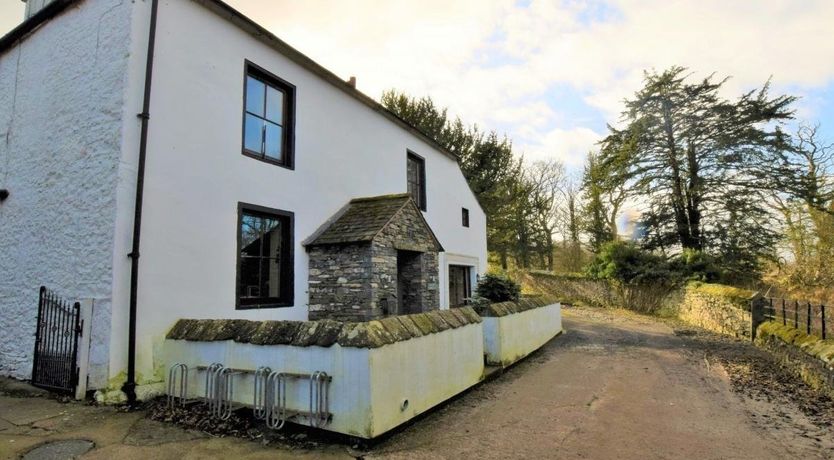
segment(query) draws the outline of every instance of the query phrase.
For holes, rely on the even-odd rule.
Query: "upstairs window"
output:
[[[267,308],[293,305],[293,213],[265,208],[241,203],[239,207],[238,228],[237,300],[238,309],[251,308]]]
[[[421,211],[426,211],[425,165],[425,160],[421,157],[411,152],[408,152],[407,161],[407,190]]]
[[[466,208],[462,208],[462,226],[464,227],[468,227],[470,226],[469,221],[469,210]]]
[[[293,167],[295,87],[251,63],[247,63],[244,94],[243,137],[243,154],[264,161],[291,168]]]

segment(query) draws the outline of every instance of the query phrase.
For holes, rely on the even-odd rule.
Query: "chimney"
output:
[[[347,83],[348,83],[348,85],[355,89],[356,87],[356,77],[354,76],[350,76],[350,77]]]
[[[46,6],[55,0],[22,0],[26,3],[25,14],[25,19],[28,19],[37,13]]]

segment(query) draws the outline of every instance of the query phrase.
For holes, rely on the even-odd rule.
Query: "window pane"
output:
[[[261,261],[261,294],[263,297],[280,298],[280,288],[281,268],[279,259],[267,258],[262,258]]]
[[[243,257],[240,262],[239,285],[240,298],[256,298],[261,297],[260,272],[260,266],[261,258],[253,257]]]
[[[246,101],[245,105],[247,111],[262,117],[264,116],[264,107],[265,87],[264,83],[257,80],[251,76],[247,76],[246,89]]]
[[[265,218],[263,220],[263,247],[261,255],[265,257],[280,258],[280,253],[282,241],[280,220],[272,218]]]
[[[252,215],[244,214],[241,223],[241,256],[261,256],[261,242],[260,238],[262,233],[262,218]]]
[[[263,153],[262,144],[262,131],[264,122],[260,119],[247,113],[245,117],[244,140],[244,148],[258,153]]]
[[[283,140],[282,133],[283,129],[279,126],[266,121],[265,142],[265,156],[274,159],[279,160],[282,158],[283,146]]]
[[[267,87],[266,119],[280,125],[284,125],[283,113],[284,93],[272,87]]]

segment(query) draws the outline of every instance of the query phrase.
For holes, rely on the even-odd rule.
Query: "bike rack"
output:
[[[262,366],[257,369],[254,374],[253,408],[253,412],[256,419],[265,419],[269,411],[266,405],[268,386],[267,388],[268,378],[272,371],[269,367]]]
[[[329,384],[331,380],[325,372],[321,371],[317,371],[310,375],[309,387],[310,403],[309,418],[310,426],[320,428],[326,425],[330,421],[329,406]]]
[[[306,418],[311,427],[322,428],[332,420],[332,415],[329,411],[329,386],[333,378],[323,371],[316,371],[310,374],[273,371],[268,366],[262,366],[254,370],[229,368],[218,362],[205,366],[195,366],[196,372],[205,371],[205,385],[203,401],[213,416],[222,420],[230,419],[234,406],[234,377],[243,374],[252,374],[254,378],[253,398],[251,406],[255,418],[263,420],[269,428],[280,430],[289,419],[301,417]],[[187,404],[188,379],[189,367],[181,363],[175,363],[169,368],[168,391],[168,409]],[[288,385],[290,381],[308,384],[309,406],[307,411],[287,408]],[[246,407],[250,404],[240,404],[239,407]]]
[[[329,411],[329,385],[333,378],[322,371],[316,371],[311,374],[287,373],[274,371],[270,373],[267,379],[265,396],[266,418],[267,426],[273,429],[280,430],[288,419],[295,417],[307,417],[310,426],[318,428],[323,427],[332,420],[332,415]],[[309,411],[292,410],[287,407],[286,399],[287,395],[287,385],[290,380],[305,381],[309,384]]]
[[[167,398],[168,408],[172,409],[176,406],[178,401],[180,406],[185,406],[187,397],[188,381],[188,365],[181,363],[175,363],[170,367],[168,376],[167,389]]]

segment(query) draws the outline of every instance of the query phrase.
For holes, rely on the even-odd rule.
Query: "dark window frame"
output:
[[[294,150],[295,144],[296,104],[296,86],[248,60],[244,62],[241,133],[241,151],[243,155],[263,162],[294,170],[295,162]],[[281,161],[269,158],[264,154],[247,149],[245,136],[247,112],[246,108],[247,86],[249,76],[253,76],[267,85],[284,93],[284,104],[283,111],[285,124],[282,128],[283,137],[282,141],[283,157]]]
[[[461,208],[462,212],[462,216],[461,214],[462,222],[462,226],[468,228],[470,227],[470,216],[469,211],[467,208],[463,207]]]
[[[289,211],[281,210],[247,203],[239,202],[236,221],[237,231],[235,295],[235,310],[278,308],[284,308],[294,306],[294,224],[294,213]],[[282,220],[282,236],[285,240],[282,244],[281,289],[282,291],[280,297],[261,297],[254,299],[241,299],[240,285],[241,275],[241,255],[243,240],[241,227],[244,214],[269,216],[278,218]]]
[[[417,202],[418,208],[425,212],[427,211],[426,188],[427,190],[426,181],[426,165],[425,158],[417,154],[410,150],[407,150],[406,179],[407,192],[409,183],[408,172],[408,165],[412,160],[417,162],[420,166],[420,187],[419,194],[420,200]]]

